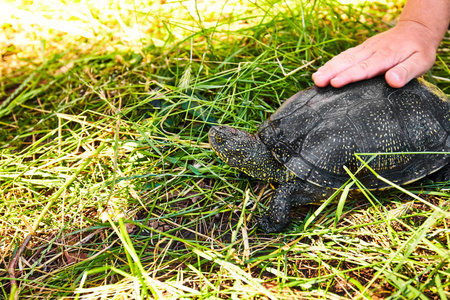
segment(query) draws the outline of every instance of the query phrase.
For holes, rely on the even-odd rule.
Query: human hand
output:
[[[398,88],[403,86],[413,78],[421,75],[431,68],[435,61],[436,52],[441,39],[432,30],[425,26],[414,21],[401,21],[394,28],[370,38],[360,45],[349,49],[334,57],[311,76],[317,86],[323,87],[329,84],[335,87],[341,87],[349,83],[365,79],[371,78],[377,75],[385,73],[385,77],[388,84],[394,88]]]

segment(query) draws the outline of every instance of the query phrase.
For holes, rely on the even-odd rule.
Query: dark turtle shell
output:
[[[403,88],[395,89],[389,86],[383,77],[379,77],[351,84],[339,89],[331,87],[321,88],[313,87],[298,93],[290,98],[265,122],[259,128],[258,135],[261,140],[272,152],[277,159],[300,178],[317,185],[338,188],[350,178],[343,166],[347,167],[351,172],[355,173],[361,164],[354,153],[384,153],[375,157],[369,156],[360,156],[366,161],[372,159],[368,165],[381,176],[397,184],[405,184],[421,178],[441,168],[449,162],[450,156],[443,154],[384,154],[395,152],[450,152],[450,102],[441,90],[422,79],[414,79]],[[377,179],[369,169],[363,167],[356,177],[368,188],[383,188],[389,185]]]

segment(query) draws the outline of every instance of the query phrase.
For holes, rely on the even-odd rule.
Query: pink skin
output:
[[[335,87],[341,87],[349,83],[370,78],[384,73],[388,84],[395,88],[402,87],[413,78],[421,75],[431,68],[435,61],[436,52],[440,42],[444,36],[450,21],[450,0],[409,0],[405,6],[399,22],[394,28],[370,38],[360,45],[349,49],[334,57],[318,70],[312,77],[317,86],[323,87],[329,84]]]

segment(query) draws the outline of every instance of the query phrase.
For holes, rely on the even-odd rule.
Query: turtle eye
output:
[[[217,134],[215,137],[216,142],[220,144],[223,142],[223,139],[221,135]]]

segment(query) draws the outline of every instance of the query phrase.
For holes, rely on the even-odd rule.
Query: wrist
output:
[[[445,34],[447,26],[445,26],[445,29],[439,28],[435,28],[431,27],[427,24],[414,19],[407,19],[405,18],[400,20],[395,27],[400,30],[405,30],[414,35],[420,36],[423,41],[432,45],[436,50],[439,45]]]
[[[448,29],[448,27],[450,20],[450,0],[407,0],[399,19],[399,24],[403,24],[408,23],[411,30],[421,30],[420,33],[425,33],[439,44]],[[412,35],[417,32],[411,31]]]

